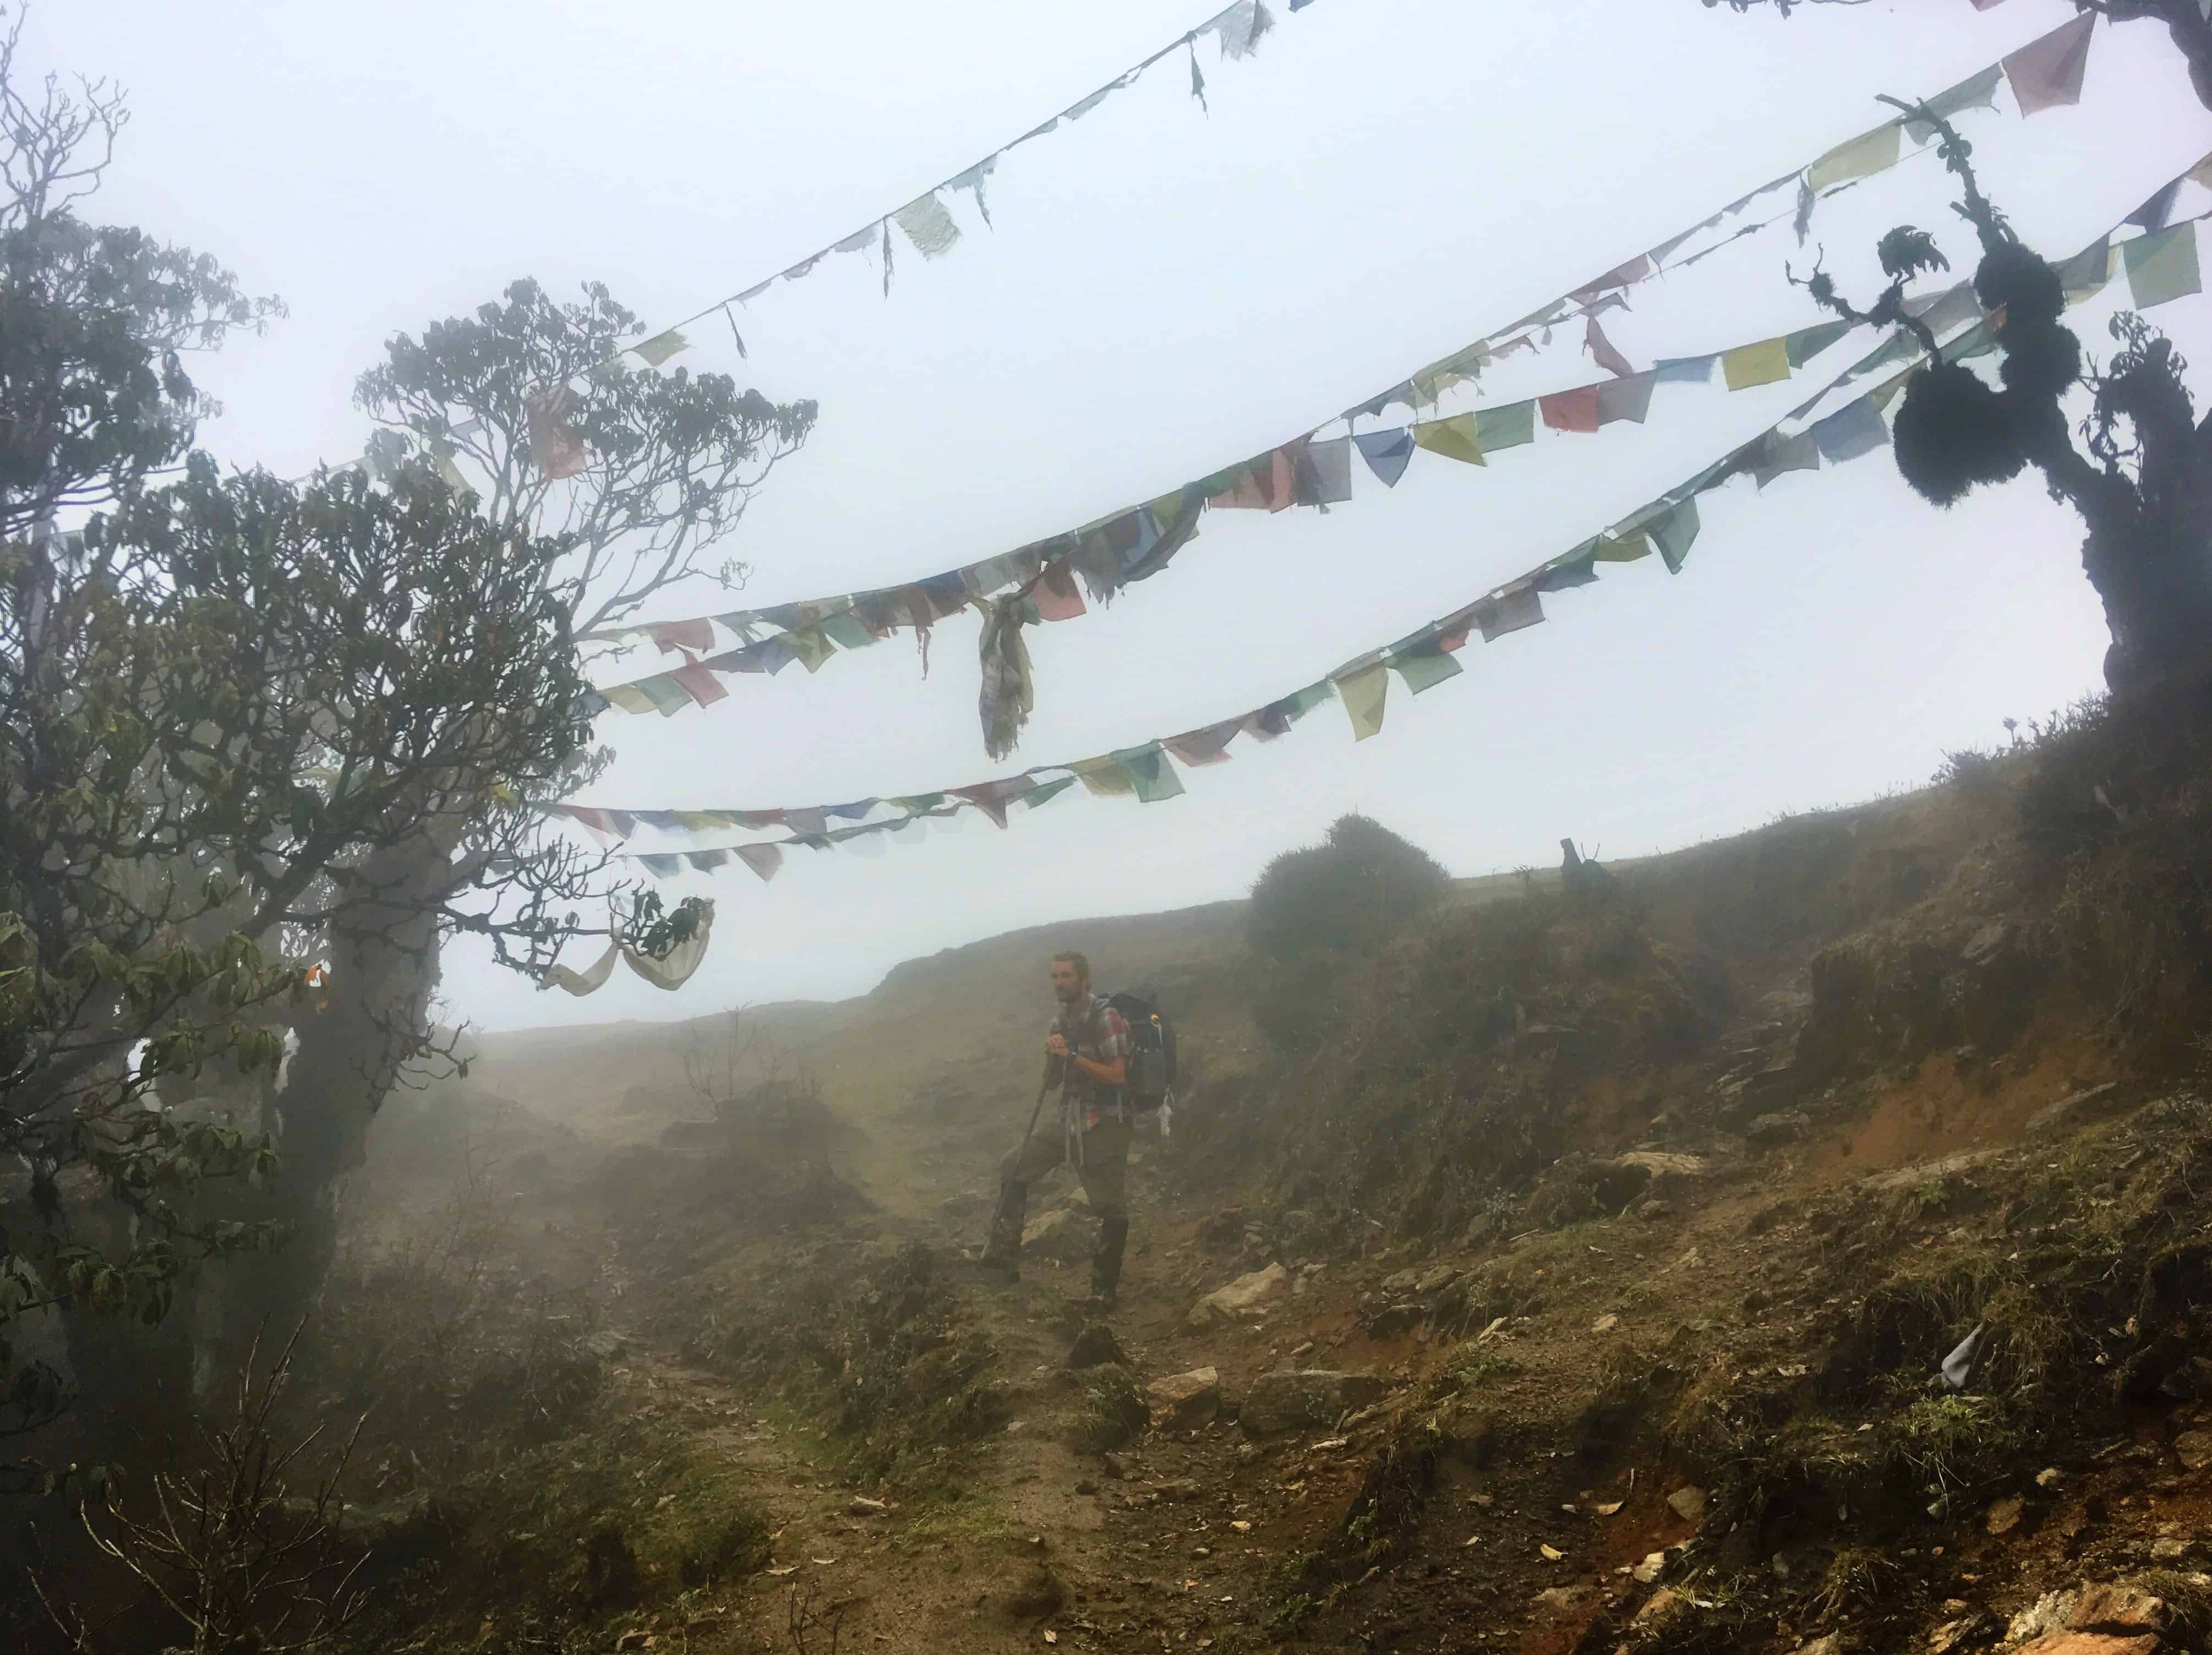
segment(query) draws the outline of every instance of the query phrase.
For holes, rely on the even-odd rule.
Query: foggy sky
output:
[[[1688,0],[1315,0],[1238,63],[1202,47],[1211,113],[1192,102],[1182,58],[1000,165],[986,230],[961,199],[962,243],[932,265],[904,247],[888,300],[872,257],[836,257],[743,312],[749,362],[711,321],[682,362],[822,405],[817,435],[773,478],[725,549],[753,566],[742,597],[699,586],[665,599],[665,616],[766,605],[917,578],[1072,527],[1277,443],[1602,271],[1884,117],[1874,94],[1929,95],[2074,15],[2063,0],[1926,0],[1745,18]],[[222,459],[292,473],[361,451],[349,385],[389,334],[477,305],[525,273],[560,295],[599,278],[654,326],[757,281],[977,159],[1192,25],[1212,0],[706,4],[705,0],[394,0],[372,11],[247,0],[45,0],[28,33],[32,63],[115,76],[131,89],[134,121],[96,215],[211,250],[292,316],[206,365],[228,413],[203,435]],[[2077,562],[2081,526],[2029,478],[1939,514],[1908,496],[1887,455],[1705,499],[1705,532],[1679,577],[1652,558],[1547,600],[1550,624],[1462,653],[1466,675],[1414,701],[1394,678],[1384,732],[1358,745],[1332,704],[1267,748],[1243,741],[1162,806],[1069,796],[1001,834],[982,820],[877,859],[796,851],[772,887],[736,867],[671,885],[718,899],[714,952],[690,987],[672,997],[622,974],[591,1000],[542,995],[465,950],[447,960],[452,1012],[489,1025],[696,1015],[734,1002],[859,993],[898,960],[1052,917],[1153,910],[1241,894],[1266,859],[1358,807],[1409,835],[1462,874],[1556,860],[1559,837],[1632,855],[1924,782],[1943,756],[2097,688],[2106,632]],[[582,801],[644,808],[757,807],[923,791],[1127,745],[1246,711],[1585,538],[1767,425],[1808,393],[1802,378],[1752,392],[1661,386],[1647,423],[1511,453],[1480,471],[1419,454],[1395,493],[1358,472],[1354,502],[1322,514],[1212,514],[1170,569],[1080,621],[1032,631],[1038,709],[1014,759],[988,762],[977,733],[974,621],[940,625],[926,680],[909,634],[806,673],[739,678],[714,709],[599,723],[620,760]],[[2040,252],[2070,254],[2212,144],[2162,29],[2100,25],[2081,107],[1966,118],[1986,189]],[[1874,292],[1873,238],[1899,221],[1930,227],[1963,272],[1973,249],[1927,155],[1821,206],[1805,249],[1783,228],[1639,289],[1604,326],[1636,365],[1742,344],[1820,319],[1782,272],[1822,250],[1850,291]],[[1500,401],[1588,382],[1578,328],[1485,383]],[[2198,362],[2212,361],[2212,332],[2199,299],[2154,313]],[[2108,298],[2074,319],[2092,353],[2107,356]],[[1818,364],[1830,374],[1871,343],[1863,334]]]

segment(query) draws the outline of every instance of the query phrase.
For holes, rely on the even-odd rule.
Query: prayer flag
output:
[[[773,844],[750,844],[734,848],[734,854],[741,860],[764,882],[772,880],[782,865],[783,853],[779,846]]]
[[[1388,487],[1394,487],[1404,472],[1415,443],[1412,433],[1402,428],[1391,430],[1355,434],[1352,439],[1373,474]]]
[[[1896,165],[1901,152],[1902,127],[1898,121],[1891,121],[1832,150],[1812,164],[1806,173],[1808,184],[1814,192],[1824,192],[1838,185],[1881,172]]]
[[[1768,434],[1753,468],[1757,487],[1762,490],[1777,477],[1789,472],[1819,469],[1820,457],[1814,433],[1809,429],[1787,439],[1772,431]]]
[[[712,623],[705,619],[692,619],[656,624],[650,629],[649,637],[664,652],[681,649],[698,653],[711,648],[714,641]]]
[[[817,672],[822,665],[836,652],[819,626],[811,626],[796,631],[780,634],[778,639],[806,669],[810,674]]]
[[[625,684],[606,686],[601,692],[611,704],[629,714],[642,714],[654,710],[656,703],[635,685]]]
[[[1649,524],[1648,532],[1671,573],[1679,573],[1701,527],[1695,496],[1681,500],[1669,513]]]
[[[1306,444],[1298,459],[1297,476],[1298,503],[1319,506],[1346,502],[1352,499],[1350,438],[1341,437]]]
[[[978,210],[987,226],[990,226],[991,221],[986,194],[986,186],[988,177],[994,169],[997,157],[993,155],[949,180],[945,187],[953,190],[967,190],[972,193]]]
[[[1064,561],[1048,565],[1030,593],[1042,621],[1054,622],[1071,619],[1085,613],[1085,605],[1067,563]]]
[[[1871,399],[1862,396],[1809,428],[1821,456],[1832,464],[1853,459],[1889,442],[1889,430]]]
[[[692,833],[712,832],[718,831],[728,824],[719,812],[707,812],[679,811],[673,813],[684,831]]]
[[[611,809],[605,812],[614,831],[620,838],[626,840],[635,833],[637,824],[637,818],[634,813],[623,810]]]
[[[2024,117],[2053,106],[2079,103],[2096,13],[2086,13],[2000,60]]]
[[[1535,404],[1532,401],[1526,401],[1477,411],[1474,417],[1476,441],[1484,454],[1534,441]]]
[[[1587,321],[1583,349],[1591,355],[1597,364],[1619,378],[1627,378],[1634,373],[1632,367],[1605,334],[1600,326],[1596,316],[1594,313]]]
[[[678,330],[672,329],[653,337],[633,347],[638,355],[649,365],[656,368],[689,347],[689,342]]]
[[[1095,796],[1109,797],[1127,796],[1136,792],[1136,783],[1127,766],[1112,756],[1079,761],[1068,767],[1082,782],[1087,791]]]
[[[2115,262],[2114,248],[2108,237],[2100,239],[2094,245],[2057,265],[2066,304],[2070,306],[2081,303],[2101,291],[2112,277]]]
[[[1486,600],[1476,606],[1474,618],[1486,643],[1509,633],[1542,623],[1545,618],[1539,593],[1532,584],[1498,594],[1494,600]]]
[[[682,858],[677,855],[641,855],[635,859],[657,879],[668,879],[675,876],[682,871]]]
[[[1538,400],[1544,423],[1548,428],[1569,432],[1595,433],[1601,423],[1598,386],[1591,385],[1543,397]]]
[[[1460,673],[1464,670],[1454,654],[1446,652],[1432,634],[1422,643],[1393,653],[1387,664],[1399,672],[1410,693],[1417,695]]]
[[[1540,573],[1534,582],[1534,589],[1540,593],[1559,592],[1595,583],[1597,579],[1594,567],[1600,543],[1594,536],[1581,547],[1555,560]]]
[[[2147,233],[2154,233],[2166,228],[2183,180],[2177,177],[2157,191],[2124,222],[2138,227]]]
[[[902,207],[893,216],[911,244],[928,260],[944,256],[957,241],[961,234],[957,226],[933,190]]]
[[[1140,803],[1160,802],[1182,794],[1185,790],[1173,765],[1169,761],[1158,743],[1114,755],[1122,762]]]
[[[787,824],[795,833],[803,836],[820,836],[827,831],[826,812],[817,807],[789,808],[784,813]]]
[[[1838,341],[1850,331],[1852,324],[1838,320],[1818,325],[1795,332],[1784,337],[1788,363],[1793,368],[1801,367]]]
[[[1645,372],[1606,382],[1596,387],[1599,426],[1623,421],[1642,423],[1646,418],[1656,380],[1655,374]]]
[[[878,641],[876,635],[866,627],[852,610],[846,609],[825,616],[818,625],[824,636],[838,646],[849,650],[866,648]]]
[[[1708,355],[1679,359],[1660,359],[1655,365],[1654,374],[1658,382],[1678,383],[1710,383],[1713,365],[1719,359],[1717,356]]]
[[[1024,796],[1020,801],[1029,811],[1037,809],[1058,797],[1076,782],[1077,777],[1069,776],[1040,786]]]
[[[565,423],[565,417],[573,400],[573,393],[565,382],[530,393],[526,399],[526,423],[532,460],[544,477],[557,479],[575,476],[586,469],[587,458],[580,435]]]
[[[1721,359],[1725,383],[1730,392],[1789,379],[1790,371],[1787,339],[1777,338],[1723,353]]]
[[[728,691],[714,673],[702,665],[696,662],[675,670],[669,675],[702,708],[726,697]]]
[[[1418,447],[1449,458],[1479,465],[1487,465],[1477,432],[1477,421],[1474,414],[1463,413],[1447,419],[1418,423],[1411,428],[1412,439]]]
[[[1601,537],[1592,560],[1620,563],[1638,561],[1650,554],[1652,549],[1648,538],[1641,530]]]
[[[1346,707],[1356,740],[1363,740],[1378,733],[1382,725],[1389,682],[1388,666],[1378,660],[1334,680],[1335,687]]]
[[[1926,107],[1931,114],[1947,120],[1971,108],[1995,108],[1995,91],[2004,77],[2001,65],[1992,64],[1927,101]],[[1936,134],[1936,128],[1928,122],[1907,117],[1904,120],[1904,131],[1916,145],[1927,143]]]
[[[1239,721],[1231,720],[1165,739],[1161,745],[1179,762],[1192,768],[1226,762],[1231,758],[1225,748],[1241,727]]]
[[[685,853],[686,859],[695,870],[704,872],[711,871],[724,865],[729,860],[730,853],[726,849],[715,849],[708,850]]]
[[[2119,244],[2136,309],[2145,309],[2203,290],[2195,223],[2188,222]]]

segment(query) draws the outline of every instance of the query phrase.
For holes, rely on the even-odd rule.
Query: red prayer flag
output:
[[[1539,408],[1545,424],[1553,429],[1594,434],[1599,428],[1598,386],[1592,385],[1539,399]]]
[[[1607,337],[1594,314],[1588,319],[1584,346],[1600,366],[1618,377],[1631,377],[1635,371],[1631,364]]]
[[[2097,13],[2086,13],[2000,60],[2024,117],[2052,106],[2079,104],[2091,39]]]
[[[1075,580],[1066,561],[1048,564],[1030,592],[1042,620],[1052,622],[1071,619],[1085,613],[1085,607]]]
[[[665,652],[680,649],[698,653],[710,648],[714,642],[712,623],[702,618],[662,624],[653,627],[650,636],[653,642]]]
[[[685,690],[697,704],[703,707],[726,697],[728,691],[714,673],[701,663],[692,662],[671,672],[669,676]]]

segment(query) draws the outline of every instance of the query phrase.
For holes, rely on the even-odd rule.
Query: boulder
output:
[[[1154,1428],[1168,1432],[1195,1429],[1213,1421],[1220,1403],[1218,1370],[1207,1366],[1154,1380],[1146,1389]]]
[[[2131,1635],[2142,1634],[2163,1634],[2172,1628],[2175,1616],[2165,1600],[2136,1586],[2116,1582],[2086,1586],[2081,1591],[2068,1622],[2069,1629]]]
[[[2162,1646],[2154,1635],[2121,1636],[2094,1633],[2063,1630],[2046,1634],[2014,1651],[2012,1655],[2157,1655]]]
[[[2185,1468],[2192,1471],[2200,1469],[2212,1462],[2212,1431],[2193,1429],[2179,1433],[2174,1441],[2175,1451]]]
[[[1128,1358],[1109,1325],[1100,1322],[1086,1322],[1076,1336],[1063,1366],[1078,1371],[1109,1364],[1129,1366]]]
[[[1242,1321],[1261,1319],[1267,1301],[1288,1291],[1289,1274],[1279,1262],[1259,1271],[1242,1276],[1201,1299],[1190,1313],[1188,1324],[1194,1330],[1204,1330]]]
[[[1252,1382],[1241,1406],[1240,1421],[1248,1436],[1258,1437],[1304,1428],[1328,1428],[1347,1411],[1368,1406],[1387,1393],[1390,1382],[1380,1376],[1321,1370],[1278,1372],[1260,1376]]]

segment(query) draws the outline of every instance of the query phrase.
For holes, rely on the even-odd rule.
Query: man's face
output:
[[[1064,1004],[1072,1002],[1082,991],[1082,984],[1073,962],[1054,961],[1050,966],[1051,982],[1056,999]]]

